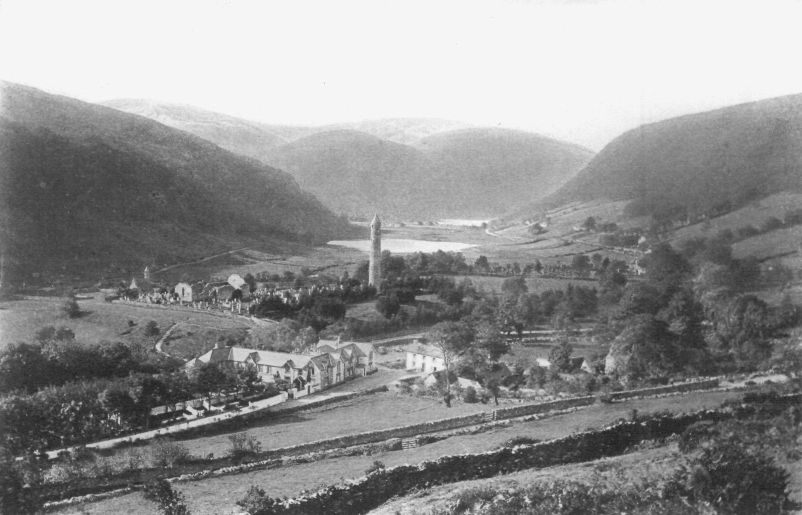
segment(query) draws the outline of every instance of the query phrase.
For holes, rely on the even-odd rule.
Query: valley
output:
[[[661,513],[746,513],[758,505],[783,514],[800,504],[799,452],[802,316],[802,96],[790,95],[666,119],[627,130],[596,153],[579,145],[526,131],[431,118],[391,118],[321,125],[270,124],[166,102],[127,99],[93,103],[3,81],[0,135],[0,441],[4,491],[0,506],[26,513],[300,514],[305,513],[519,513],[525,507],[595,503],[592,512],[618,514],[658,505]],[[715,493],[718,480],[750,492],[748,500]]]

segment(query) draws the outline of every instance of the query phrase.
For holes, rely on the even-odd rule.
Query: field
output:
[[[145,325],[153,319],[162,331],[177,323],[194,324],[200,326],[210,326],[216,330],[225,331],[239,328],[244,330],[251,327],[251,323],[244,319],[210,315],[186,310],[180,311],[148,307],[144,305],[111,303],[102,301],[102,297],[78,301],[84,313],[82,317],[71,319],[60,312],[65,299],[54,297],[28,297],[20,300],[0,302],[0,346],[22,341],[32,341],[37,330],[45,326],[67,327],[74,331],[76,341],[88,344],[95,344],[103,341],[137,343],[145,338],[143,332]]]
[[[175,484],[185,496],[190,510],[196,514],[228,514],[237,512],[235,504],[253,483],[260,486],[273,496],[292,496],[306,490],[361,476],[376,459],[388,466],[418,463],[445,455],[480,452],[497,448],[511,438],[522,436],[544,440],[587,429],[600,427],[629,416],[632,408],[643,414],[666,410],[678,412],[715,407],[728,398],[736,398],[741,394],[722,392],[698,392],[680,396],[628,401],[611,405],[596,405],[575,412],[526,423],[519,423],[478,434],[453,437],[431,444],[405,451],[382,452],[367,456],[355,456],[339,458],[193,482]],[[156,513],[154,505],[143,500],[141,493],[135,493],[94,503],[66,508],[57,513],[89,513],[94,514],[117,513]],[[389,410],[375,411],[376,405],[360,411],[360,419],[370,424],[373,419],[390,415]],[[338,409],[332,417],[347,418]],[[457,414],[455,410],[449,410],[448,415]],[[306,424],[305,431],[314,424]]]
[[[611,471],[619,479],[633,483],[644,478],[660,477],[668,470],[672,468],[678,454],[676,443],[665,446],[642,450],[618,456],[582,463],[528,470],[486,479],[459,482],[435,487],[392,500],[369,513],[376,515],[417,515],[431,512],[443,508],[463,492],[477,487],[501,489],[512,489],[528,486],[541,481],[548,482],[559,480],[582,481],[598,481],[601,474]]]
[[[674,236],[673,240],[682,240],[699,237],[712,237],[722,230],[729,229],[734,231],[742,227],[751,225],[759,228],[770,217],[775,217],[782,220],[786,212],[798,208],[802,202],[802,194],[788,193],[778,193],[751,203],[741,208],[719,217],[714,218],[706,222],[691,225],[677,230]]]
[[[598,283],[595,281],[577,280],[528,276],[526,282],[529,293],[541,293],[547,290],[563,290],[570,284],[577,286],[597,287]],[[469,280],[474,284],[477,289],[499,293],[501,292],[501,286],[506,278],[502,277],[475,275],[467,275],[463,276],[454,276],[455,281],[459,282],[465,279]]]

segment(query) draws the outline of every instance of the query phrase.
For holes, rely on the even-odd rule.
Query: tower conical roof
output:
[[[379,217],[378,213],[376,213],[373,218],[371,222],[371,224],[372,226],[381,224],[381,221]]]

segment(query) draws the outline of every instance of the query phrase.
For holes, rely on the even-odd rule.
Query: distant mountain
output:
[[[143,99],[114,99],[101,104],[116,109],[150,118],[166,125],[198,135],[234,152],[263,160],[270,156],[270,150],[276,147],[316,133],[344,130],[359,131],[392,142],[404,144],[415,144],[424,138],[438,133],[471,127],[467,124],[447,120],[423,118],[397,118],[338,123],[319,126],[301,126],[269,124],[242,119],[190,106]]]
[[[204,255],[247,242],[318,241],[349,233],[352,229],[310,194],[302,190],[290,175],[251,159],[231,153],[199,137],[166,126],[146,118],[9,83],[0,83],[2,106],[0,113],[0,233],[4,255],[27,272],[56,269],[65,271],[114,270],[153,261],[165,263]]]
[[[521,131],[492,128],[478,128],[452,131],[438,134],[423,139],[417,146],[432,163],[434,183],[430,186],[437,194],[438,198],[447,198],[451,211],[449,215],[493,217],[526,204],[533,199],[541,198],[554,191],[568,180],[590,160],[592,152],[580,146]]]
[[[422,208],[427,213],[435,212],[437,205],[442,203],[427,187],[431,182],[431,165],[423,154],[412,147],[384,140],[368,134],[351,130],[334,130],[314,134],[280,147],[273,154],[270,162],[294,175],[302,186],[312,192],[336,212],[346,213],[350,215],[367,216],[372,213],[380,212],[387,216],[407,219],[411,216],[420,216]]]
[[[186,107],[126,100],[108,102],[109,106],[147,116],[210,140],[232,151],[255,158],[292,173],[302,186],[315,194],[334,211],[359,216],[370,216],[377,211],[396,219],[447,217],[492,217],[550,193],[565,182],[589,160],[593,153],[578,146],[519,131],[470,127],[463,123],[433,119],[390,119],[338,124],[319,127],[285,127],[265,125]]]
[[[342,129],[362,132],[386,140],[407,145],[415,145],[425,138],[433,135],[454,130],[470,128],[469,124],[447,120],[423,118],[396,118],[392,119],[366,120],[361,122],[343,123],[325,127],[322,129],[331,130]]]
[[[679,117],[643,126],[625,133],[611,142],[573,179],[547,200],[550,205],[568,201],[601,198],[632,201],[626,210],[633,215],[662,215],[683,212],[701,212],[717,206],[739,206],[750,200],[785,190],[802,191],[802,94],[731,106],[713,111]]]

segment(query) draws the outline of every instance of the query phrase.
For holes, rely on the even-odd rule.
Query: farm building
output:
[[[317,354],[295,354],[251,349],[240,347],[227,347],[217,344],[212,350],[188,362],[185,366],[188,372],[195,367],[208,363],[216,363],[232,369],[254,368],[263,382],[275,382],[279,380],[287,380],[292,386],[294,395],[299,396],[323,389],[353,377],[367,373],[368,362],[366,357],[371,356],[371,367],[374,351],[370,344],[360,344],[362,347],[349,345],[331,351],[327,348],[318,349]]]
[[[443,355],[441,351],[435,347],[421,344],[416,342],[411,345],[404,348],[406,355],[406,369],[427,372],[434,372],[445,369],[445,363]]]

